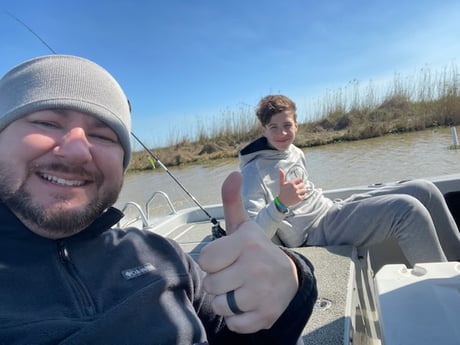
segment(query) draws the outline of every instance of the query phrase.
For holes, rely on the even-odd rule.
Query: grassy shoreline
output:
[[[418,131],[436,127],[457,126],[460,122],[460,77],[455,64],[435,73],[426,68],[420,70],[416,75],[409,78],[395,75],[393,81],[380,92],[372,82],[363,88],[356,80],[343,88],[326,94],[317,104],[316,108],[308,118],[314,120],[301,120],[303,114],[299,114],[299,129],[295,144],[302,148],[329,144],[344,141],[358,140],[411,131]],[[212,160],[237,157],[238,151],[249,142],[258,137],[260,132],[256,119],[254,109],[243,107],[235,112],[224,112],[218,121],[212,121],[216,124],[212,129],[198,128],[196,137],[185,137],[172,139],[167,147],[151,148],[153,152],[163,164],[169,167],[203,163]],[[153,169],[148,153],[144,151],[134,151],[128,172],[144,171]]]

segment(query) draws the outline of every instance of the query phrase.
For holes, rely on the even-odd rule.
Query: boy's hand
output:
[[[279,169],[280,185],[280,189],[279,198],[282,203],[288,207],[296,204],[303,200],[306,196],[307,190],[301,177],[297,177],[291,180],[286,181],[285,172],[281,169]]]

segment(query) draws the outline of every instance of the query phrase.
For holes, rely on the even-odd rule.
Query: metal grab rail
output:
[[[170,210],[170,214],[176,214],[177,212],[169,197],[165,192],[161,191],[155,191],[152,195],[147,201],[145,205],[145,212],[147,216],[147,219],[149,219],[149,210],[150,204],[157,195],[161,195],[166,201],[168,205]]]
[[[130,201],[126,203],[121,210],[124,214],[124,212],[127,208],[131,206],[135,208],[139,213],[140,217],[142,220],[143,228],[148,227],[149,224],[148,219],[145,214],[140,205],[134,202]],[[118,225],[120,225],[119,223]]]
[[[137,219],[141,218],[143,228],[146,228],[150,226],[150,216],[149,211],[150,205],[155,197],[158,195],[162,196],[167,203],[170,211],[169,215],[176,214],[177,212],[174,206],[169,197],[165,192],[159,191],[155,191],[147,201],[145,205],[145,212],[140,205],[135,202],[131,201],[125,203],[125,204],[121,210],[124,214],[126,209],[132,207],[137,210],[139,215]],[[120,226],[120,222],[118,222],[118,226]],[[130,223],[136,222],[135,220]]]

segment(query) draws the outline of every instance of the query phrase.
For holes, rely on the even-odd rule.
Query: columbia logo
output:
[[[144,264],[144,265],[122,271],[121,273],[123,277],[127,280],[133,279],[138,277],[142,275],[155,270],[155,266],[149,263]]]

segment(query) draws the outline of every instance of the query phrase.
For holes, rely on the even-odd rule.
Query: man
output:
[[[263,135],[242,149],[239,156],[243,179],[242,196],[249,214],[266,232],[273,241],[291,247],[307,245],[320,246],[345,244],[359,246],[369,246],[391,238],[396,239],[410,264],[460,259],[460,233],[441,193],[433,183],[423,180],[414,180],[395,186],[377,189],[371,192],[353,195],[342,201],[333,201],[325,197],[309,178],[305,156],[303,152],[293,144],[298,128],[295,102],[283,95],[269,95],[260,100],[256,113],[261,125]]]
[[[106,70],[91,61],[74,56],[52,55],[26,61],[6,73],[0,81],[0,208],[0,344],[295,344],[312,310],[317,294],[313,270],[308,260],[294,252],[273,245],[254,222],[248,221],[239,193],[242,177],[237,173],[231,174],[223,185],[223,202],[229,236],[215,241],[204,249],[197,264],[173,242],[152,233],[133,228],[121,229],[111,228],[123,215],[111,206],[118,197],[131,154],[129,104],[120,86]]]

